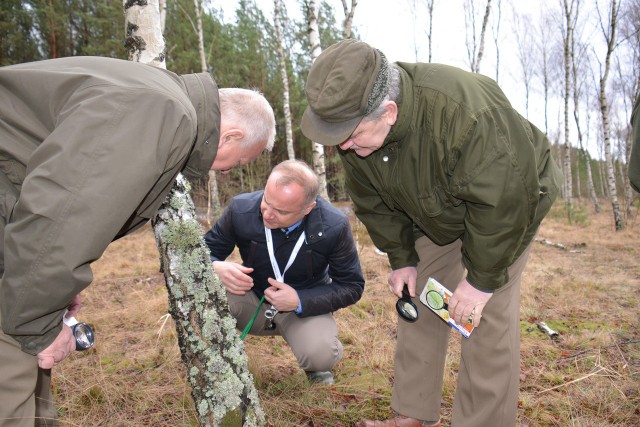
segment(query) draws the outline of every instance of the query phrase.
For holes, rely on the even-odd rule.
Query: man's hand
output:
[[[268,281],[271,287],[266,289],[264,293],[265,295],[265,299],[279,311],[284,312],[296,310],[299,307],[300,301],[296,290],[290,286],[282,282],[281,282],[269,277]]]
[[[213,268],[228,292],[237,295],[244,295],[253,288],[253,279],[247,274],[253,272],[253,268],[245,267],[237,263],[226,261],[215,261],[213,264]]]
[[[406,284],[411,296],[415,298],[416,292],[417,270],[415,267],[404,267],[391,272],[388,277],[388,284],[392,293],[401,298],[403,289]]]
[[[52,344],[39,353],[37,355],[38,366],[42,369],[51,369],[56,364],[60,362],[76,349],[76,342],[71,330],[69,327],[63,324],[62,329]]]
[[[470,316],[472,316],[474,326],[478,326],[482,316],[482,312],[484,307],[492,296],[492,293],[483,292],[476,289],[464,278],[459,284],[449,301],[449,306],[448,310],[450,315],[458,324],[463,326],[469,322]]]

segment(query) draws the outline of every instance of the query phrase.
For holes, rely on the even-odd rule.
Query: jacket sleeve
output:
[[[223,213],[211,229],[205,234],[204,239],[207,246],[210,252],[211,261],[224,261],[234,250],[236,243],[236,238],[233,223],[233,216],[232,212],[233,208],[233,200],[230,205],[223,211]]]
[[[0,296],[3,330],[21,343],[23,351],[35,355],[49,345],[59,334],[63,312],[73,297],[81,292],[93,279],[91,263],[100,257],[110,243],[120,231],[128,229],[133,213],[145,206],[152,189],[170,189],[176,175],[183,166],[197,134],[195,111],[181,99],[145,89],[123,88],[105,85],[90,87],[72,94],[57,113],[55,128],[34,152],[30,159],[19,199],[5,233],[5,269]]]
[[[341,232],[336,235],[335,244],[329,245],[331,252],[329,258],[329,275],[332,281],[327,285],[322,285],[311,288],[298,290],[298,294],[302,304],[302,312],[298,316],[306,317],[329,313],[353,304],[361,298],[364,288],[364,279],[359,260],[358,254],[348,220],[345,219]]]
[[[532,141],[531,129],[525,128],[523,120],[515,111],[507,109],[496,109],[484,112],[478,119],[457,163],[451,188],[456,198],[466,201],[465,232],[462,240],[463,262],[467,270],[467,280],[479,290],[492,291],[504,285],[508,280],[507,267],[512,264],[527,232],[533,224],[541,193],[537,167],[537,154]]]
[[[415,240],[413,230],[413,222],[404,212],[398,209],[393,209],[386,203],[381,195],[371,184],[361,171],[359,167],[366,167],[366,160],[358,157],[353,153],[348,153],[340,150],[341,158],[345,167],[346,182],[350,197],[353,203],[356,215],[363,223],[367,229],[368,233],[376,247],[387,254],[392,270],[410,266],[416,266],[419,259],[415,247]]]

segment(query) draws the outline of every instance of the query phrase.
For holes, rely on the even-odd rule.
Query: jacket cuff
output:
[[[484,272],[470,269],[468,266],[467,269],[468,271],[466,280],[476,289],[483,292],[492,293],[504,285],[508,282],[508,271],[506,268],[498,271]]]
[[[22,336],[11,335],[21,346],[21,350],[24,352],[35,356],[49,346],[57,337],[60,333],[62,326],[62,321],[60,326],[49,331],[43,335],[33,336]]]

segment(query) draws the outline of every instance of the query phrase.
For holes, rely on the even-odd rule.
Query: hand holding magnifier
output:
[[[409,322],[414,322],[419,318],[419,313],[417,307],[413,302],[409,293],[407,286],[405,285],[402,292],[402,297],[398,299],[396,305],[396,309],[399,315],[405,320]]]

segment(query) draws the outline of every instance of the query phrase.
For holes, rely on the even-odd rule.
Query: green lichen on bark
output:
[[[200,424],[208,426],[264,426],[266,422],[251,375],[243,343],[236,332],[236,321],[230,314],[224,289],[211,265],[208,251],[202,237],[202,229],[195,217],[195,209],[188,193],[188,182],[180,175],[173,189],[152,222],[169,294],[169,310],[176,326],[182,359],[186,366]]]

